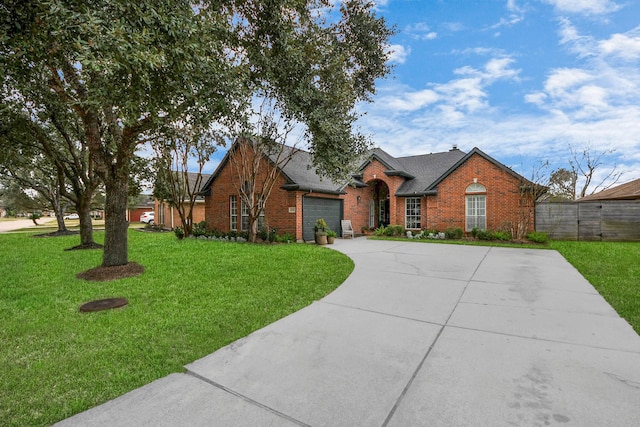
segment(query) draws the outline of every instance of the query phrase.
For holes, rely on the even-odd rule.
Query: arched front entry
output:
[[[390,191],[388,185],[383,180],[375,179],[367,183],[371,189],[372,195],[370,206],[370,214],[369,227],[379,228],[382,225],[389,225],[390,221]]]

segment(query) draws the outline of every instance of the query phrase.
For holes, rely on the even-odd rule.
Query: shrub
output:
[[[490,240],[494,240],[493,232],[492,232],[488,230],[484,230],[476,228],[472,229],[472,234],[476,239],[489,241]],[[474,231],[475,231],[475,235],[474,235]]]
[[[377,236],[384,236],[385,234],[385,227],[383,226],[381,226],[376,229],[375,228],[374,235]]]
[[[445,229],[445,235],[446,239],[453,239],[458,240],[462,239],[463,235],[463,231],[461,227],[457,227],[455,228],[449,228]]]
[[[533,242],[537,243],[541,243],[545,244],[549,242],[549,238],[547,233],[534,231],[534,232],[527,234],[527,239]]]
[[[404,227],[401,225],[397,225],[393,226],[393,235],[396,236],[400,236],[404,235]]]
[[[268,241],[270,236],[266,227],[263,227],[258,231],[257,236],[263,241]]]
[[[284,233],[280,235],[275,234],[275,241],[280,243],[284,243],[295,242],[296,240],[295,236],[291,233]]]
[[[195,237],[208,235],[209,233],[208,227],[206,221],[201,221],[193,226],[192,233],[193,236]]]
[[[493,231],[492,234],[493,240],[509,241],[512,237],[510,233],[505,231]]]
[[[182,227],[175,227],[174,230],[174,232],[177,238],[180,239],[184,238],[184,231]]]
[[[506,231],[498,231],[482,230],[478,228],[474,228],[471,232],[473,237],[479,240],[483,240],[487,241],[494,240],[509,241],[512,237],[510,233]]]

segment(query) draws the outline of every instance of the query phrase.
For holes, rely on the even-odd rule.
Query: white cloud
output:
[[[513,62],[512,58],[493,58],[486,62],[482,68],[478,69],[468,66],[462,67],[453,71],[461,78],[451,80],[445,83],[433,84],[431,88],[417,91],[412,91],[405,88],[395,88],[387,94],[380,96],[378,101],[392,114],[417,111],[432,106],[442,115],[442,119],[449,123],[454,124],[463,119],[465,115],[474,113],[489,107],[487,100],[488,96],[486,88],[498,80],[516,80],[520,71],[510,67]]]
[[[558,97],[567,92],[571,88],[590,81],[594,78],[590,74],[580,69],[574,69],[562,68],[560,69],[554,70],[545,83],[544,88],[552,97]]]
[[[614,12],[620,9],[620,6],[613,1],[607,0],[543,0],[544,2],[553,5],[559,12],[590,15],[600,15]]]
[[[594,151],[617,150],[608,160],[612,164],[617,162],[626,173],[624,179],[640,178],[640,66],[640,26],[628,31],[598,37],[580,30],[566,17],[559,20],[559,39],[567,54],[573,57],[562,65],[549,69],[543,81],[537,83],[525,72],[517,68],[514,58],[503,51],[487,47],[452,51],[464,61],[466,55],[486,55],[483,65],[464,65],[452,70],[453,77],[447,81],[428,82],[419,90],[393,82],[380,87],[375,103],[366,107],[368,114],[359,122],[365,132],[370,131],[376,144],[395,156],[403,156],[448,150],[455,143],[465,152],[476,146],[528,177],[536,160],[548,160],[556,167],[567,167],[569,143],[578,148],[590,143]],[[492,89],[498,81],[529,86],[529,90],[522,98],[532,109],[511,111],[493,104]],[[575,2],[572,10],[592,13],[618,7],[610,2]],[[570,3],[554,2],[558,9],[569,11]],[[514,1],[506,7],[517,7]],[[521,92],[515,89],[514,97]]]
[[[403,32],[415,39],[424,40],[435,40],[438,36],[437,32],[431,30],[431,29],[427,24],[423,22],[416,23],[406,26]]]
[[[409,92],[401,96],[390,96],[380,99],[381,102],[394,111],[414,111],[436,102],[439,100],[439,95],[435,91],[428,89],[420,91]]]
[[[476,76],[481,78],[486,82],[492,82],[499,79],[510,79],[517,80],[520,70],[508,67],[515,61],[512,58],[504,57],[502,58],[494,58],[488,61],[483,68],[484,69],[479,70],[469,66],[465,66],[454,70],[455,74],[466,76]]]
[[[637,61],[640,57],[640,27],[636,27],[633,31],[626,34],[614,34],[608,39],[599,42],[600,51],[605,55],[621,58],[626,61]]]
[[[447,29],[449,31],[454,32],[458,32],[464,30],[465,26],[462,23],[458,22],[447,22],[442,24],[443,28]]]
[[[403,64],[411,52],[411,49],[398,44],[395,44],[388,46],[387,50],[388,60],[389,62]]]
[[[509,13],[507,17],[500,18],[499,22],[489,27],[491,29],[497,29],[503,27],[509,27],[515,25],[524,20],[525,14],[525,9],[517,5],[515,0],[508,0],[507,3],[506,8]]]
[[[581,35],[575,26],[567,18],[560,18],[560,28],[559,32],[560,38],[560,44],[569,46],[571,52],[577,54],[579,58],[586,58],[598,55],[598,49],[597,44],[593,37]]]

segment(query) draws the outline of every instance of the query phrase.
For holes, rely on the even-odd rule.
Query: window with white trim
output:
[[[237,198],[237,196],[233,195],[231,196],[230,197],[230,230],[234,230],[233,231],[237,230],[238,220]]]
[[[405,229],[421,229],[421,201],[420,197],[411,197],[405,199]]]
[[[265,213],[264,200],[264,196],[260,196],[259,203],[259,207],[260,211],[258,219],[258,230],[262,230],[265,226]]]
[[[249,229],[249,207],[246,203],[242,202],[241,203],[241,230],[245,230],[245,231]]]
[[[473,183],[466,188],[466,219],[465,230],[470,231],[474,228],[478,228],[484,230],[486,229],[486,188],[482,185],[477,183]]]
[[[369,227],[372,228],[375,226],[375,201],[372,199],[369,204]]]

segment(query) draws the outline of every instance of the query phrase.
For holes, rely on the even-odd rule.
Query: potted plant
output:
[[[329,229],[326,230],[327,239],[327,243],[329,244],[333,244],[337,235],[338,234],[334,231]]]
[[[316,244],[323,245],[327,244],[327,235],[326,231],[328,227],[327,226],[326,221],[322,218],[317,219],[314,227],[315,235],[315,240]]]

